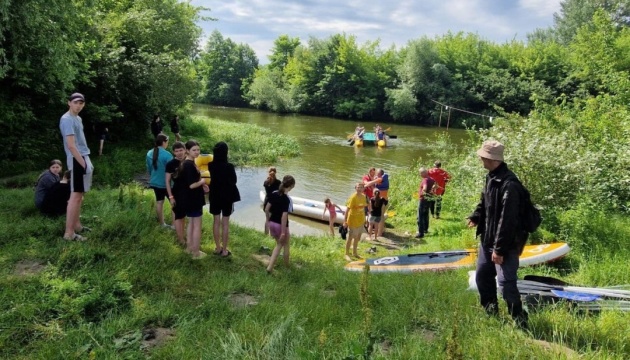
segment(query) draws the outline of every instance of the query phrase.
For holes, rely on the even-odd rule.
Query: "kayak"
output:
[[[461,250],[442,251],[427,253],[408,254],[382,257],[351,262],[345,265],[345,269],[349,271],[363,271],[364,266],[368,264],[371,272],[411,272],[445,270],[473,267],[476,261],[476,249],[465,249]],[[550,244],[530,245],[525,247],[523,252],[520,257],[520,266],[527,266],[550,262],[560,259],[570,251],[569,245],[565,243],[554,243]]]

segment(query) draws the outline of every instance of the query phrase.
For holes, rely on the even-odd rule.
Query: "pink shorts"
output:
[[[282,232],[281,224],[276,223],[269,220],[268,224],[271,236],[277,240],[279,240],[280,237]],[[285,232],[286,236],[285,239],[290,237],[290,233],[288,227],[285,228]]]

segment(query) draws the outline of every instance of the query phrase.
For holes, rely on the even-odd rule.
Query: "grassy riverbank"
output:
[[[85,244],[61,241],[62,219],[42,218],[33,205],[31,188],[0,189],[2,203],[0,229],[0,358],[33,359],[105,358],[210,359],[427,359],[528,359],[567,358],[622,359],[630,357],[630,316],[626,313],[579,314],[564,306],[550,307],[531,315],[531,334],[513,328],[502,304],[500,319],[486,318],[478,306],[476,293],[467,291],[467,270],[407,275],[351,273],[343,270],[343,241],[324,237],[295,237],[292,242],[292,264],[288,269],[280,263],[274,275],[267,275],[261,262],[275,242],[257,231],[232,225],[230,247],[234,255],[228,259],[211,256],[199,261],[191,260],[175,242],[173,233],[156,226],[152,192],[125,181],[121,186],[103,186],[86,195],[83,214],[85,225],[94,228]],[[394,240],[400,251],[378,247],[378,255],[464,248],[476,244],[472,230],[464,229],[463,218],[475,204],[475,191],[483,177],[483,169],[467,157],[459,160],[454,156],[445,166],[455,177],[447,192],[443,219],[431,223],[431,235],[420,242],[403,234],[415,232],[415,200],[411,197],[418,183],[416,166],[391,175],[392,203],[396,214],[390,221],[387,236]],[[605,246],[587,246],[600,236],[606,244],[622,244],[630,233],[630,222],[624,217],[611,215],[604,218],[589,209],[577,209],[560,217],[562,238],[575,248],[567,258],[556,264],[522,270],[520,274],[535,273],[557,276],[578,283],[595,286],[630,283],[629,249],[610,252]],[[249,130],[238,125],[213,123],[208,139],[195,135],[202,145],[215,143],[216,136],[237,136]],[[204,214],[202,250],[212,252],[211,217]],[[137,164],[147,150],[128,150],[119,163]],[[545,228],[533,240],[550,241],[557,237]],[[436,145],[434,157],[443,157],[449,147]],[[570,348],[559,349],[538,343],[534,339],[544,340]],[[209,128],[195,122],[185,134]],[[239,158],[239,145],[231,146],[230,159]],[[279,150],[272,162],[290,154]],[[218,135],[224,128],[235,130],[232,135]],[[364,255],[371,244],[361,243],[360,253]],[[277,139],[265,146],[272,155]],[[254,158],[242,155],[243,164]],[[243,144],[243,154],[253,151]]]

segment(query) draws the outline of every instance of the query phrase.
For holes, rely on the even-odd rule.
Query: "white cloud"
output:
[[[560,11],[560,4],[561,0],[519,0],[519,6],[523,9],[535,13],[539,17],[551,17],[555,13]]]
[[[209,7],[211,11],[207,15],[219,20],[201,24],[206,35],[216,28],[226,37],[236,42],[249,44],[256,52],[261,62],[265,64],[274,40],[282,33],[306,41],[309,36],[324,38],[339,33],[356,36],[360,43],[381,39],[381,46],[386,49],[391,45],[404,46],[408,41],[425,36],[432,37],[459,31],[475,33],[485,39],[501,43],[514,38],[524,40],[527,33],[541,27],[553,25],[553,13],[559,10],[560,0],[358,0],[236,0],[232,1],[216,0],[192,0],[193,5]]]

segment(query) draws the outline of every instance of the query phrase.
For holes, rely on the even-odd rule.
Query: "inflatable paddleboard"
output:
[[[371,272],[410,272],[444,270],[455,269],[474,266],[476,261],[476,250],[470,249],[468,250],[458,250],[389,256],[351,262],[345,265],[345,269],[349,271],[362,271],[365,265],[369,265]],[[570,251],[570,247],[565,243],[553,243],[551,244],[530,245],[526,246],[520,257],[520,265],[523,266],[535,265],[560,259]]]

